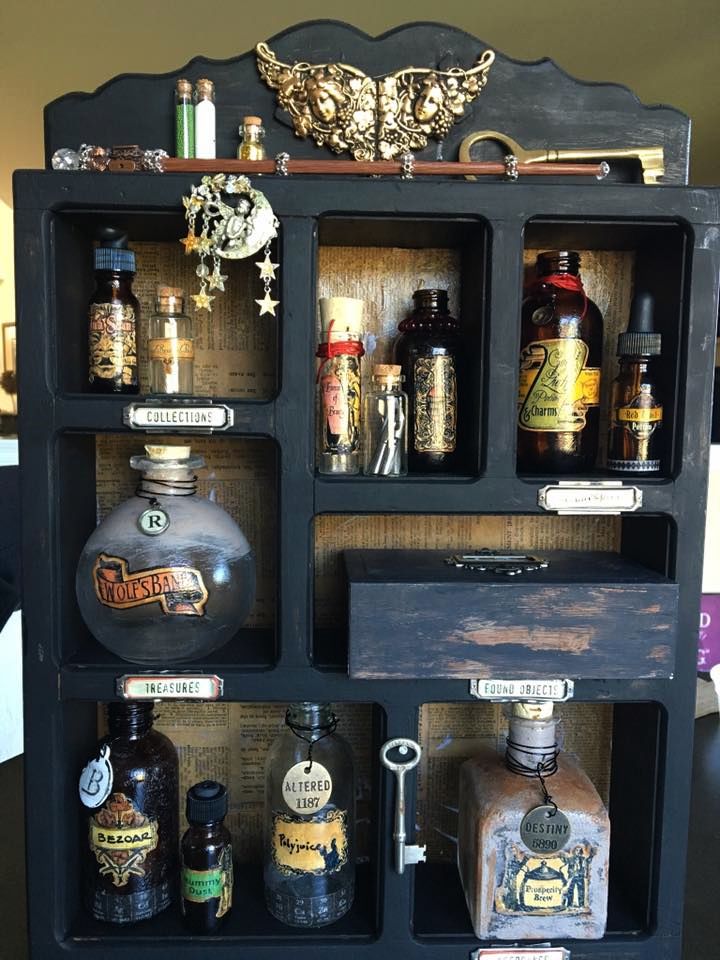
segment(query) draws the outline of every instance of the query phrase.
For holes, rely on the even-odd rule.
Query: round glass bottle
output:
[[[191,318],[184,313],[183,289],[159,285],[157,289],[156,311],[149,320],[148,354],[150,366],[150,389],[152,393],[193,395],[193,371],[194,359],[193,326]]]
[[[397,365],[377,365],[373,369],[372,390],[366,394],[363,418],[363,472],[367,475],[395,477],[407,474],[407,396],[402,389],[401,367]]]
[[[233,882],[233,864],[231,836],[223,821],[227,813],[228,801],[226,786],[214,781],[204,781],[193,786],[188,790],[186,800],[186,816],[190,826],[183,836],[181,843],[181,903],[186,925],[191,932],[202,935],[217,933],[232,906]]]
[[[196,495],[196,470],[204,465],[203,457],[191,456],[190,446],[146,446],[146,454],[130,458],[131,466],[143,474],[135,495],[116,508],[92,533],[81,554],[76,577],[76,592],[81,613],[94,638],[118,656],[136,663],[176,663],[203,657],[233,638],[254,604],[255,566],[252,550],[241,529],[220,506]]]
[[[84,898],[86,909],[98,920],[121,924],[148,919],[168,907],[177,895],[178,858],[178,759],[174,745],[165,735],[153,729],[153,702],[113,702],[107,705],[109,735],[98,744],[98,758],[87,765],[80,776],[79,792],[88,817],[84,863]]]
[[[410,472],[433,472],[454,470],[457,463],[458,396],[459,368],[462,343],[458,321],[449,314],[447,291],[439,289],[420,289],[413,294],[414,312],[399,324],[399,335],[394,344],[394,360],[401,366],[408,398],[408,464]]]
[[[353,758],[349,746],[335,731],[336,721],[329,703],[299,702],[290,705],[286,718],[287,727],[274,742],[266,761],[265,863],[264,868],[265,898],[269,911],[282,922],[296,927],[319,927],[335,922],[349,910],[353,902],[355,874],[354,838],[355,830],[355,784]]]
[[[603,319],[598,307],[586,296],[579,274],[580,258],[575,251],[550,251],[539,255],[537,261],[538,280],[523,303],[518,405],[517,460],[518,471],[530,473],[569,473],[592,469],[597,455],[599,422],[600,372],[602,355]]]

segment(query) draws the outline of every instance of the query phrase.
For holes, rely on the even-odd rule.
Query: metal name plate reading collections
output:
[[[158,675],[124,675],[116,679],[116,693],[128,700],[164,699],[169,700],[217,700],[223,695],[224,680],[215,675],[190,674],[170,675],[160,674]]]
[[[470,960],[570,960],[571,955],[568,950],[558,947],[519,947],[481,948],[471,953]]]
[[[538,506],[547,511],[565,515],[601,514],[608,515],[618,515],[624,512],[634,512],[642,506],[642,491],[634,486],[626,486],[620,481],[560,481],[556,484],[548,485],[539,489],[537,498]]]
[[[574,682],[569,679],[529,679],[509,680],[492,678],[471,680],[469,690],[471,696],[477,699],[501,702],[517,700],[542,700],[558,702],[563,702],[572,698],[574,694]]]
[[[208,402],[199,403],[186,401],[174,404],[149,402],[131,403],[123,409],[123,423],[133,429],[149,432],[158,431],[165,432],[179,427],[184,431],[211,432],[215,430],[224,430],[233,425],[233,411],[225,405]]]

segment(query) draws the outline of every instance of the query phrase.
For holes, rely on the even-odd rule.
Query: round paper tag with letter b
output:
[[[82,803],[89,808],[95,808],[100,807],[111,793],[113,781],[113,770],[110,761],[110,744],[105,744],[101,749],[99,757],[90,761],[82,771],[79,781],[79,793]]]

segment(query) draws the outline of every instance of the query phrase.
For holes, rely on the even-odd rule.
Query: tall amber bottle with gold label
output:
[[[399,324],[399,335],[394,346],[395,362],[401,365],[405,390],[408,395],[408,467],[410,472],[447,472],[456,468],[458,459],[458,387],[462,379],[459,370],[462,343],[459,322],[448,313],[448,295],[446,289],[419,289],[413,294],[414,312]]]
[[[354,764],[350,748],[335,732],[336,720],[329,703],[300,702],[291,704],[286,715],[286,728],[271,747],[266,764],[266,812],[264,874],[266,904],[272,914],[287,925],[302,927],[320,927],[335,922],[350,909],[354,896],[355,869],[354,854],[355,812]]]
[[[84,900],[87,911],[98,920],[121,924],[137,922],[159,914],[176,899],[178,879],[178,759],[174,745],[166,736],[153,729],[153,702],[113,702],[108,705],[108,736],[99,743],[97,756],[82,771],[79,784],[80,798],[86,809]]]
[[[579,274],[580,258],[575,251],[550,251],[539,255],[537,261],[538,280],[523,303],[518,406],[517,463],[519,472],[538,473],[569,473],[585,471],[594,468],[598,444],[601,360],[602,356],[603,320],[598,307],[587,297]]]
[[[598,939],[604,936],[607,911],[610,826],[607,812],[592,782],[572,757],[559,751],[552,703],[516,703],[512,705],[505,758],[492,749],[462,765],[460,779],[458,845],[458,865],[473,928],[478,938],[495,940]]]

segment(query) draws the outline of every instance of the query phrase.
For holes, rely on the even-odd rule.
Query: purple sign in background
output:
[[[715,665],[720,663],[720,594],[702,594],[701,602],[700,625],[697,670],[703,672],[707,672]]]

